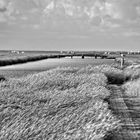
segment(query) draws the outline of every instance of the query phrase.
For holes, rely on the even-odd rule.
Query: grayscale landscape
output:
[[[140,140],[140,51],[139,47],[140,43],[140,0],[45,0],[0,0],[0,140]]]

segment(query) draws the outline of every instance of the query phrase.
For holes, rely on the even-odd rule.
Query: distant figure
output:
[[[123,68],[124,62],[124,54],[121,54],[121,68]]]
[[[82,59],[84,59],[84,55],[82,55]]]
[[[97,54],[95,54],[95,59],[97,59]]]

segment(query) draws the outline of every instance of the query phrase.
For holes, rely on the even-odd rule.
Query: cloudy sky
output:
[[[0,0],[0,50],[6,49],[31,50],[133,50],[135,51],[140,50],[140,0]]]

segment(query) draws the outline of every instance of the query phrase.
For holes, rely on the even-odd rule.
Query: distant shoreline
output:
[[[50,58],[61,58],[65,56],[61,55],[49,55],[51,56],[47,55],[40,55],[38,56],[28,56],[26,57],[27,56],[24,57],[19,58],[21,57],[18,58],[18,57],[15,59],[11,58],[11,59],[0,60],[0,66],[5,66],[19,64],[30,62],[32,62],[42,60]]]
[[[103,59],[115,59],[115,57],[111,57],[103,54],[95,54],[91,53],[93,54],[51,54],[53,55],[47,54],[48,55],[44,54],[43,55],[41,54],[30,56],[30,54],[26,55],[28,56],[24,55],[15,55],[14,57],[14,54],[12,58],[12,56],[8,56],[7,54],[6,58],[2,58],[2,60],[0,57],[0,67],[5,66],[11,65],[20,64],[24,63],[37,61],[51,58],[61,58],[68,57],[72,58],[76,56],[81,57],[81,59],[84,59],[86,57],[95,57],[97,60],[97,57],[99,57]]]

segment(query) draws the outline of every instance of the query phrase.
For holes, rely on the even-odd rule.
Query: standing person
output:
[[[121,68],[123,68],[124,62],[124,54],[121,54]]]

